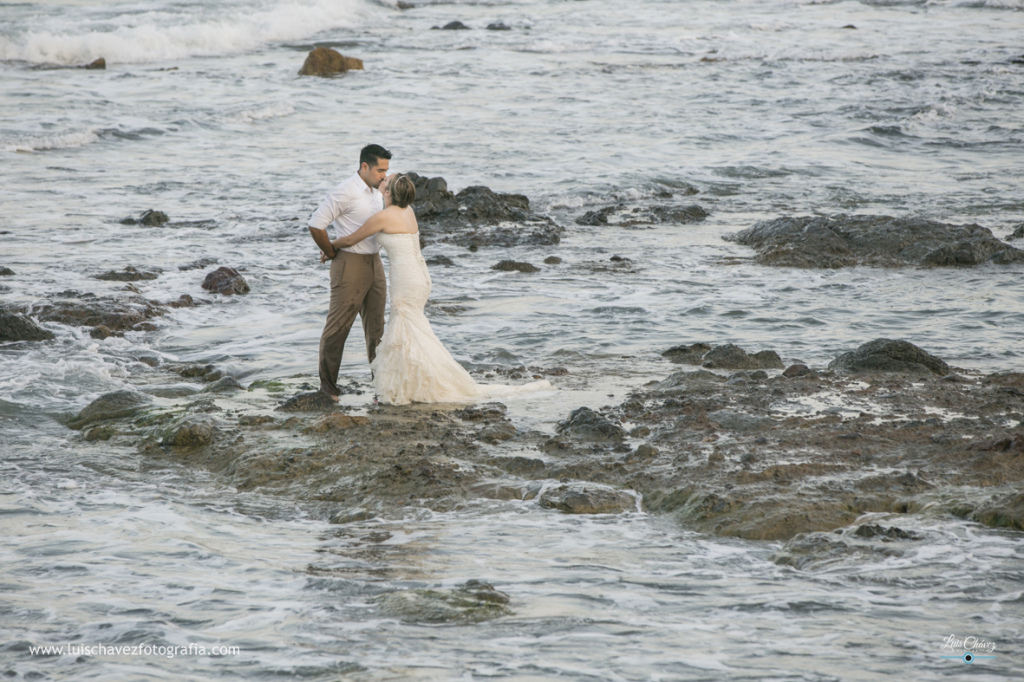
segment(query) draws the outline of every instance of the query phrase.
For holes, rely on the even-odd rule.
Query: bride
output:
[[[398,406],[414,402],[464,402],[481,398],[502,396],[551,386],[546,380],[520,386],[478,385],[464,368],[456,362],[432,330],[423,310],[431,290],[431,279],[420,250],[418,223],[411,205],[416,195],[414,183],[405,175],[394,175],[382,183],[385,208],[372,216],[353,234],[331,241],[335,249],[347,248],[377,233],[377,242],[386,251],[389,262],[389,281],[390,314],[374,360],[370,365],[373,372],[373,383],[378,400]]]

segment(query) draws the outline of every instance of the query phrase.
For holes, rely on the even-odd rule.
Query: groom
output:
[[[359,171],[331,191],[310,218],[308,225],[311,236],[326,258],[330,260],[330,306],[319,348],[319,363],[320,389],[337,402],[340,393],[337,382],[345,342],[357,314],[361,317],[369,362],[374,361],[376,348],[383,334],[386,293],[385,275],[375,235],[370,237],[347,249],[334,249],[326,229],[333,224],[337,239],[354,233],[375,213],[383,209],[383,196],[377,188],[386,177],[392,153],[379,145],[371,144],[361,149]]]

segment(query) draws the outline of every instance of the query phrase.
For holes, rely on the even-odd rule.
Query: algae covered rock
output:
[[[360,59],[344,56],[334,49],[323,47],[318,47],[309,52],[303,65],[298,75],[327,77],[340,73],[344,73],[350,70],[363,70],[363,63]]]
[[[852,373],[865,373],[872,372],[885,373],[950,375],[951,369],[947,363],[904,340],[877,339],[860,346],[856,350],[841,355],[829,364],[828,369]]]
[[[130,390],[119,390],[102,395],[87,406],[74,418],[67,423],[69,427],[75,429],[81,429],[85,426],[96,422],[114,419],[121,419],[132,416],[151,405],[153,401],[150,397],[138,392]]]
[[[0,310],[0,342],[9,341],[43,341],[55,338],[51,332],[42,328],[27,316]]]
[[[512,614],[507,605],[510,600],[508,595],[497,590],[491,585],[481,581],[471,580],[455,590],[439,590],[419,589],[391,592],[380,595],[372,600],[382,615],[398,618],[406,622],[417,623],[445,623],[468,624],[477,623]]]
[[[541,506],[573,514],[613,514],[636,510],[636,499],[631,495],[604,485],[594,484],[573,483],[547,489],[541,495],[539,501]]]
[[[214,422],[209,418],[199,415],[191,415],[181,419],[170,427],[165,433],[161,441],[163,446],[188,447],[199,447],[208,444],[213,441],[215,430]]]

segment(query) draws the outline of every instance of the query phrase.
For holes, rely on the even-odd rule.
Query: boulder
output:
[[[603,442],[617,442],[624,439],[625,433],[619,425],[614,423],[587,407],[580,407],[572,412],[568,418],[558,423],[556,429],[558,433],[568,433],[584,440]]]
[[[460,21],[452,21],[444,25],[440,30],[469,30],[469,27]]]
[[[71,291],[58,294],[55,301],[35,306],[33,310],[41,321],[56,322],[72,326],[86,326],[106,329],[106,335],[118,335],[123,332],[144,328],[149,320],[163,315],[167,311],[161,304],[138,297],[118,298],[103,298]]]
[[[16,274],[12,269],[6,267],[0,266],[0,276],[13,276]]]
[[[132,390],[119,390],[102,395],[87,406],[74,418],[67,423],[69,427],[78,430],[90,424],[100,421],[130,417],[151,405],[152,401],[150,397]]]
[[[244,277],[235,269],[228,267],[220,267],[207,274],[202,284],[203,288],[214,293],[219,293],[224,295],[245,294],[249,292],[250,288]]]
[[[425,261],[429,265],[437,265],[447,267],[452,267],[456,264],[448,257],[442,255],[438,255],[430,258]]]
[[[208,384],[203,390],[202,393],[220,393],[241,390],[245,390],[242,386],[234,377],[228,376],[223,376]]]
[[[813,370],[812,370],[805,365],[797,363],[790,366],[782,372],[782,376],[789,378],[795,378],[814,374]]]
[[[438,624],[442,623],[471,624],[510,614],[508,607],[509,597],[483,581],[470,580],[457,590],[444,590],[413,589],[386,593],[371,599],[382,616],[398,618],[406,622]]]
[[[1015,228],[1006,238],[1007,241],[1012,241],[1024,238],[1024,223],[1021,223],[1017,225],[1016,224]]]
[[[138,218],[130,217],[124,219],[120,221],[121,224],[130,225],[139,224],[147,226],[161,226],[169,222],[169,218],[166,213],[156,210],[150,209],[143,212]]]
[[[526,262],[518,262],[510,260],[504,260],[492,266],[492,270],[507,271],[516,271],[526,273],[538,272],[540,269],[533,265]]]
[[[951,374],[951,368],[942,360],[933,356],[907,341],[886,339],[882,338],[866,343],[855,350],[841,355],[829,364],[828,369],[851,373],[871,373],[932,374],[943,376]]]
[[[101,57],[96,59],[90,63],[81,67],[81,68],[89,70],[106,70],[106,65],[105,58]]]
[[[687,206],[661,205],[650,205],[631,206],[624,204],[618,204],[588,211],[574,221],[579,225],[592,226],[614,226],[631,227],[641,225],[664,224],[689,224],[704,221],[710,214],[700,206],[695,204]]]
[[[477,436],[482,441],[494,444],[512,439],[517,435],[517,431],[513,424],[506,421],[489,424],[480,431]]]
[[[996,239],[988,229],[977,225],[953,225],[925,219],[862,215],[841,215],[831,216],[784,217],[758,223],[749,228],[725,238],[753,248],[758,252],[756,260],[765,265],[812,268],[834,268],[861,265],[889,267],[912,265],[933,267],[946,266],[972,266],[988,262],[1000,264],[1024,262],[1024,252]]]
[[[54,339],[54,335],[41,327],[29,317],[23,315],[0,310],[0,342],[15,341],[42,341]]]
[[[634,496],[607,486],[587,483],[574,483],[546,489],[540,495],[539,502],[541,506],[573,514],[614,514],[636,510],[636,500]]]
[[[747,354],[743,349],[733,344],[727,344],[713,348],[704,355],[702,365],[707,368],[716,369],[783,369],[784,366],[778,354],[770,350],[761,351],[752,355]]]
[[[546,264],[551,265],[559,264],[562,262],[562,258],[555,256],[550,256],[546,258],[542,261]]]
[[[334,49],[323,47],[316,47],[308,54],[304,63],[298,74],[305,76],[313,76],[328,77],[340,73],[344,73],[350,70],[363,70],[364,68],[362,60],[344,56]]]
[[[507,31],[512,29],[502,22],[498,21],[487,25],[486,29],[494,31]]]

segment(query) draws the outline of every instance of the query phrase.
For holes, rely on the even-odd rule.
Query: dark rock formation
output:
[[[546,264],[551,265],[559,264],[563,261],[560,257],[556,256],[550,256],[546,258],[542,261]]]
[[[678,364],[683,364],[700,365],[705,354],[713,348],[710,344],[702,343],[697,343],[690,345],[681,345],[673,347],[662,353],[662,356],[667,358],[672,362]]]
[[[635,510],[636,501],[632,495],[603,485],[579,483],[563,485],[545,490],[539,499],[541,506],[575,514],[612,514]]]
[[[187,271],[206,268],[217,263],[217,259],[213,258],[203,258],[185,265],[179,266],[179,270],[183,271]]]
[[[138,218],[130,217],[124,219],[120,221],[121,224],[130,225],[139,224],[147,226],[152,226],[156,227],[161,226],[169,222],[169,218],[165,212],[151,209],[142,213]]]
[[[0,276],[14,276],[16,273],[12,270],[6,267],[0,266]]]
[[[72,326],[88,326],[96,329],[105,328],[107,336],[134,330],[144,330],[152,326],[149,320],[163,315],[166,311],[161,304],[138,297],[124,298],[100,298],[90,294],[80,294],[76,292],[65,292],[54,301],[35,306],[33,312],[41,321],[56,322]]]
[[[494,31],[507,31],[512,29],[502,22],[498,21],[487,25],[486,29]]]
[[[102,395],[91,403],[67,424],[70,428],[79,430],[86,426],[95,422],[129,417],[151,405],[152,400],[149,396],[130,390],[119,390]]]
[[[784,366],[776,351],[766,350],[750,355],[741,348],[733,344],[728,344],[714,347],[704,355],[702,365],[707,368],[718,369],[783,369]]]
[[[469,30],[469,27],[460,21],[456,20],[448,23],[441,27],[441,30]]]
[[[421,226],[421,242],[445,241],[473,249],[489,246],[552,245],[559,243],[563,229],[548,218],[536,215],[531,211],[528,198],[518,194],[497,193],[484,186],[470,186],[456,195],[449,191],[445,180],[439,177],[429,178],[411,172],[406,174],[416,186],[416,198],[412,204]]]
[[[755,249],[758,253],[756,260],[765,265],[812,268],[834,268],[861,265],[892,267],[909,265],[930,266],[972,266],[987,262],[1000,264],[1024,262],[1024,252],[997,240],[988,229],[977,225],[954,225],[918,218],[896,218],[888,216],[858,216],[837,215],[829,217],[814,217],[780,218],[762,222],[725,238]]]
[[[158,278],[158,273],[146,270],[140,270],[132,266],[126,266],[122,271],[110,271],[93,277],[96,279],[107,281],[114,281],[133,282],[147,280],[154,280]]]
[[[480,581],[472,580],[456,590],[440,590],[412,589],[386,593],[371,599],[381,615],[413,623],[441,623],[472,624],[511,614],[507,606],[509,600],[508,595],[498,591],[491,585]]]
[[[244,390],[240,383],[234,377],[228,376],[224,376],[212,382],[202,390],[205,393],[217,393]]]
[[[456,264],[448,257],[441,255],[437,255],[439,256],[434,256],[426,260],[427,265],[437,265],[447,267],[452,267]]]
[[[363,70],[364,68],[362,60],[342,55],[334,49],[323,47],[318,47],[310,51],[298,75],[328,77],[340,73],[344,73],[350,70]]]
[[[105,58],[101,57],[96,59],[92,62],[88,64],[81,67],[81,68],[89,70],[106,70],[106,65]]]
[[[510,260],[504,260],[492,266],[492,270],[507,271],[516,271],[526,273],[538,272],[540,269],[533,265],[526,262],[518,262]]]
[[[588,211],[576,220],[576,224],[590,226],[605,226],[610,225],[627,227],[656,224],[687,224],[704,221],[709,215],[703,208],[695,204],[687,206],[669,206],[663,205],[630,207],[625,204],[619,204]]]
[[[1019,223],[1015,228],[1010,235],[1009,234],[1006,238],[1007,241],[1012,241],[1024,238],[1024,223]]]
[[[625,434],[622,428],[589,408],[581,407],[572,412],[567,419],[558,423],[556,430],[560,433],[567,433],[584,440],[604,442],[613,441],[620,441],[624,439]]]
[[[951,368],[942,360],[933,356],[907,341],[883,339],[877,339],[861,346],[855,350],[839,356],[829,364],[828,369],[852,373],[872,373],[933,374],[941,376],[950,375]]]
[[[202,284],[203,288],[214,293],[219,293],[224,295],[245,294],[249,292],[250,288],[244,277],[235,269],[228,267],[221,267],[207,274]]]
[[[813,370],[809,369],[806,365],[800,364],[794,364],[783,371],[782,376],[789,378],[795,378],[815,374]]]
[[[0,342],[15,341],[41,341],[54,339],[54,334],[42,328],[29,317],[16,313],[0,310]]]

